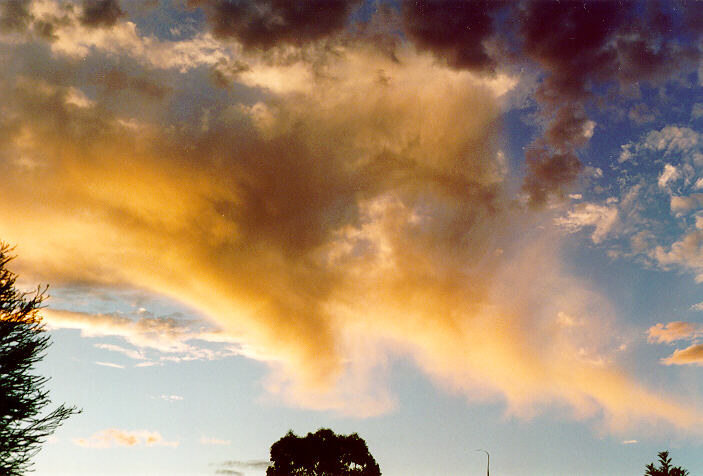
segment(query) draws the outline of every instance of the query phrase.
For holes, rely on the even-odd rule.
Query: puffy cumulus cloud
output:
[[[703,327],[701,324],[678,321],[666,323],[666,325],[659,323],[651,327],[648,331],[648,341],[651,343],[670,343],[678,341],[689,341],[691,345],[682,349],[677,349],[668,357],[661,359],[662,363],[667,366],[674,365],[703,365],[703,345],[700,341],[703,336]]]
[[[667,269],[678,268],[693,272],[695,275],[696,282],[703,282],[703,229],[695,229],[688,232],[668,247],[659,245],[651,253],[653,257],[662,268]]]
[[[662,360],[665,365],[703,365],[703,344],[694,344],[684,349],[678,349],[673,352],[672,355]]]
[[[674,166],[670,164],[665,164],[663,169],[659,176],[657,181],[659,188],[666,188],[668,183],[678,180],[681,176],[681,171]]]
[[[677,321],[666,323],[666,325],[659,323],[649,328],[648,333],[648,342],[665,343],[670,343],[679,340],[688,340],[703,335],[703,328],[699,325],[687,322]]]
[[[599,243],[610,233],[613,227],[617,223],[618,212],[617,208],[613,206],[609,207],[585,202],[577,205],[567,212],[566,216],[559,217],[555,219],[555,223],[559,226],[570,232],[575,232],[587,226],[594,226],[595,228],[591,237],[594,243]]]
[[[622,145],[618,162],[635,161],[650,156],[655,153],[668,157],[683,155],[684,161],[698,167],[703,166],[703,154],[701,154],[701,148],[703,141],[699,132],[687,127],[668,125],[659,130],[652,130],[645,134],[638,140]]]
[[[86,438],[72,438],[73,443],[79,446],[87,448],[97,448],[99,449],[120,446],[132,447],[137,446],[169,446],[174,447],[178,446],[178,442],[164,440],[160,433],[155,431],[141,430],[135,430],[131,431],[113,428],[109,428],[98,432]]]
[[[267,0],[263,1],[245,0],[241,1],[217,0],[188,0],[188,5],[204,8],[214,33],[221,38],[233,37],[246,47],[269,49],[284,43],[299,45],[327,37],[339,31],[346,25],[348,17],[355,7],[361,4],[360,0],[314,0],[303,2],[291,2],[284,0]]]
[[[56,285],[75,283],[138,287],[176,300],[206,315],[224,331],[209,339],[234,342],[249,356],[267,362],[273,370],[264,385],[274,395],[294,405],[370,416],[391,409],[396,402],[384,382],[395,357],[409,357],[439,385],[473,400],[502,398],[512,414],[528,416],[546,405],[566,406],[576,418],[599,418],[613,430],[661,419],[681,429],[700,426],[700,411],[647,390],[618,369],[613,356],[621,342],[601,338],[614,317],[600,295],[559,264],[550,218],[521,210],[509,188],[515,176],[498,147],[500,96],[510,87],[511,77],[486,77],[442,65],[407,44],[390,53],[359,38],[323,48],[313,44],[282,59],[268,54],[233,76],[227,106],[210,110],[208,120],[189,122],[166,115],[136,124],[98,97],[75,101],[82,86],[26,76],[18,81],[0,81],[3,98],[2,147],[0,203],[0,237],[16,245],[21,275]],[[47,310],[49,323],[98,335],[119,335],[136,347],[188,355],[196,337],[174,323],[158,320],[124,320],[119,316],[94,316]],[[135,26],[120,20],[110,29],[90,29],[89,43],[81,44],[70,30],[58,30],[58,39],[47,46],[59,56],[86,49],[106,57],[130,54],[140,62],[166,47],[139,35]],[[583,139],[551,134],[566,150],[588,138],[593,127],[585,119],[570,125]],[[174,97],[171,109],[205,117],[191,97]],[[197,36],[187,41],[212,41],[211,59],[228,50],[210,36]],[[281,87],[287,71],[299,71],[299,79]],[[197,65],[214,64],[198,55]],[[107,35],[125,35],[113,44]],[[564,315],[579,326],[564,325]]]
[[[698,193],[694,193],[688,196],[672,196],[670,200],[670,208],[672,212],[677,215],[685,214],[693,210],[697,210],[703,208],[703,194]],[[661,181],[661,175],[658,181]]]
[[[21,36],[5,35],[0,36],[0,44],[18,44],[33,45],[46,43],[54,58],[60,58],[70,60],[98,58],[105,63],[106,56],[113,60],[117,57],[127,60],[119,66],[124,67],[136,62],[150,69],[177,69],[183,72],[205,65],[211,66],[223,61],[228,61],[240,54],[241,47],[224,45],[214,39],[210,33],[198,32],[186,39],[170,40],[141,32],[135,23],[116,11],[121,11],[117,2],[113,0],[85,1],[80,7],[72,2],[61,2],[57,0],[32,0],[22,4],[28,15],[26,30],[34,33]],[[128,86],[132,86],[141,91],[154,91],[153,87],[147,86],[143,78],[132,81],[126,78],[112,78],[126,80]]]
[[[687,127],[670,125],[643,133],[638,139],[622,145],[618,162],[614,167],[618,175],[617,182],[608,189],[606,194],[599,184],[591,185],[587,196],[600,196],[599,200],[590,198],[589,205],[579,204],[557,219],[557,223],[568,230],[578,229],[577,222],[590,221],[596,228],[594,238],[598,238],[609,246],[611,255],[633,257],[649,266],[654,266],[666,270],[681,270],[694,273],[699,281],[703,272],[700,243],[703,220],[700,211],[703,206],[703,196],[700,192],[703,182],[703,144],[699,132]],[[603,222],[596,218],[596,210],[617,212],[616,229],[608,228],[609,233],[598,234],[598,223],[603,226],[608,223],[603,215]]]

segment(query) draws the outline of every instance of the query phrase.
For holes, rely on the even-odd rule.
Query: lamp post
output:
[[[490,456],[489,452],[483,449],[478,449],[475,451],[481,451],[487,454],[487,467],[486,476],[490,476],[489,472],[490,468]]]

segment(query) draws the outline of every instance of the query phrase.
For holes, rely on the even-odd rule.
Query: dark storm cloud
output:
[[[586,105],[596,97],[595,87],[615,85],[626,88],[645,82],[656,84],[674,75],[682,75],[693,70],[700,55],[698,44],[703,26],[703,14],[697,2],[650,2],[620,1],[616,2],[570,1],[555,2],[533,1],[515,2],[423,0],[403,3],[404,32],[419,49],[430,51],[453,67],[489,73],[498,65],[509,66],[531,64],[537,66],[544,75],[535,94],[546,122],[545,131],[530,147],[527,156],[529,174],[524,186],[533,204],[540,204],[551,196],[563,193],[562,189],[575,179],[582,168],[577,155],[578,149],[586,144],[589,121],[585,111]]]
[[[484,43],[495,31],[492,12],[502,6],[502,2],[487,1],[441,0],[423,0],[419,1],[405,1],[403,7],[403,19],[406,32],[413,42],[421,49],[430,51],[446,59],[449,65],[458,68],[466,68],[474,70],[491,70],[495,65],[495,58],[490,57]]]
[[[33,18],[29,10],[30,0],[6,0],[2,3],[0,3],[0,31],[4,32],[9,31],[25,31],[31,22]]]
[[[80,20],[83,25],[91,27],[108,27],[113,26],[124,13],[121,8],[118,0],[83,0],[83,13]]]
[[[236,38],[246,47],[268,49],[281,43],[285,43],[299,45],[325,37],[340,30],[345,26],[347,19],[353,8],[360,0],[312,0],[304,2],[295,2],[284,0],[265,0],[261,1],[243,0],[189,0],[189,5],[204,7],[213,31],[220,37],[229,37]]]

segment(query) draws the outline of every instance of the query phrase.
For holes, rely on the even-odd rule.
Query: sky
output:
[[[0,239],[15,247],[12,265],[24,290],[50,285],[43,315],[53,344],[36,371],[48,377],[52,399],[82,408],[48,440],[35,459],[36,475],[264,475],[271,444],[291,429],[300,436],[323,427],[363,437],[385,476],[483,475],[488,450],[494,475],[638,475],[664,449],[694,476],[703,468],[703,11],[695,1],[617,2],[317,0],[301,3],[273,0],[5,0],[0,3]]]

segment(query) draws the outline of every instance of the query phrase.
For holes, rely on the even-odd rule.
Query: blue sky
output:
[[[0,239],[17,247],[13,266],[27,290],[46,282],[52,295],[43,314],[54,343],[37,371],[50,377],[52,398],[84,409],[60,428],[36,457],[36,475],[149,475],[264,474],[270,445],[290,429],[301,435],[325,426],[339,433],[359,432],[386,475],[483,474],[487,449],[495,475],[637,475],[665,448],[694,475],[702,466],[703,366],[703,103],[700,14],[694,2],[404,2],[324,1],[305,4],[216,0],[122,1],[13,0],[0,5],[0,92],[6,100],[0,107]]]

